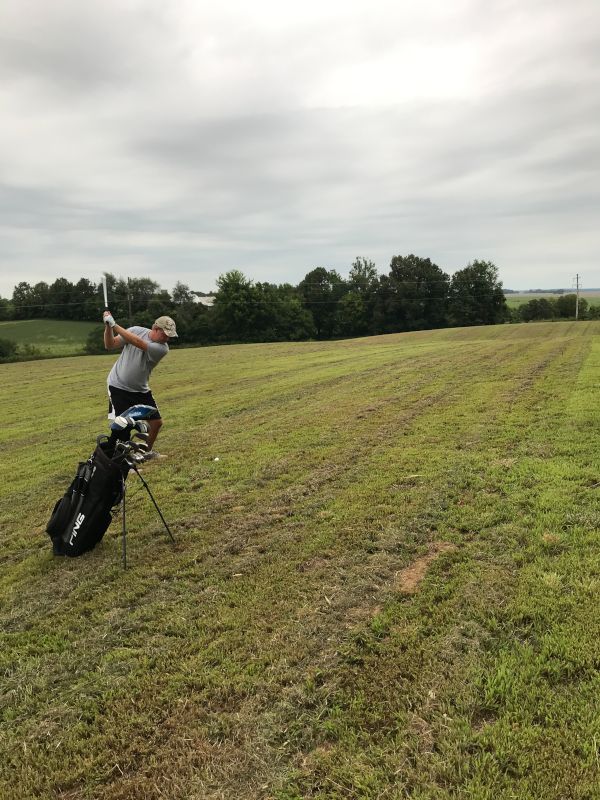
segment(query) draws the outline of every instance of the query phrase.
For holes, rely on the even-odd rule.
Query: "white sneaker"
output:
[[[143,454],[143,460],[144,462],[161,458],[162,458],[166,457],[154,450],[151,450]]]

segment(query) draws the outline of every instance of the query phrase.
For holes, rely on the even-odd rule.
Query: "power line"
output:
[[[447,295],[427,295],[420,297],[408,297],[398,296],[391,288],[390,290],[374,292],[371,296],[374,300],[377,296],[387,298],[397,297],[399,302],[420,302],[437,301],[453,299],[477,299],[490,297],[489,292],[479,293],[463,294],[451,296]],[[59,303],[39,303],[14,305],[8,301],[14,310],[38,308],[71,307],[97,303],[103,306],[102,298],[89,298],[82,301],[74,301]],[[337,299],[311,299],[296,294],[296,298],[302,302],[310,305],[340,303],[350,292]],[[139,301],[148,301],[155,297],[162,299],[162,295],[152,295],[148,297],[131,297],[132,302]],[[124,304],[128,303],[128,298],[108,298]],[[249,305],[257,305],[257,303],[249,303]],[[193,305],[202,305],[196,303]]]
[[[89,298],[82,301],[73,301],[58,303],[39,303],[15,305],[10,301],[8,301],[13,309],[36,308],[56,307],[90,305],[99,304],[103,306],[103,300],[100,298]],[[149,298],[139,297],[141,298],[132,298],[133,301],[142,301],[147,302]],[[115,302],[124,303],[128,301],[116,299]]]
[[[388,287],[377,284],[367,289],[341,281],[327,284],[328,287],[339,286],[346,286],[349,290],[337,299],[321,299],[317,297],[303,296],[302,289],[308,288],[323,289],[323,283],[300,284],[296,287],[290,287],[289,294],[307,305],[334,304],[341,303],[348,294],[354,293],[363,299],[368,292],[370,299],[381,298],[395,298],[402,303],[418,303],[447,300],[473,300],[489,298],[491,290],[454,294],[446,281],[437,281],[420,282],[408,281],[393,281]],[[61,308],[98,305],[104,307],[99,286],[98,293],[75,301],[26,303],[14,305],[11,300],[5,300],[13,310]],[[167,293],[162,291],[151,293],[113,293],[109,299],[113,305],[119,304],[131,308],[131,303],[148,303],[154,299],[164,300]],[[440,283],[448,286],[449,292],[443,294],[425,295],[417,297],[404,297],[396,291],[396,287],[423,289]],[[580,276],[576,275],[577,309],[579,305]],[[275,284],[266,284],[275,288],[280,288]],[[75,290],[66,296],[77,294]],[[504,298],[509,299],[509,295]]]
[[[73,306],[84,305],[88,303],[95,302],[95,298],[93,301],[89,299],[88,300],[73,302],[75,301],[71,301],[67,303],[38,303],[34,304],[14,305],[8,301],[13,309],[40,308],[58,307],[69,306]]]

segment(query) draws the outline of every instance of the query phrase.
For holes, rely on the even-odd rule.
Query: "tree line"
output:
[[[577,316],[583,319],[600,319],[600,306],[589,305],[585,298],[580,298],[577,302],[577,295],[573,293],[562,295],[556,298],[541,297],[532,299],[518,308],[516,315],[519,321],[528,322],[536,320],[547,320],[571,318]]]
[[[429,259],[412,255],[392,257],[389,272],[380,275],[371,259],[360,257],[355,259],[345,279],[335,270],[319,267],[308,272],[298,285],[255,282],[236,269],[219,276],[213,305],[209,307],[199,302],[199,294],[179,281],[170,293],[148,278],[125,279],[106,273],[110,310],[122,325],[138,324],[150,326],[155,318],[166,313],[176,319],[180,342],[193,344],[286,341],[351,337],[457,326],[485,325],[526,319],[522,310],[534,303],[555,302],[561,316],[569,294],[554,301],[532,300],[517,312],[508,309],[496,266],[491,261],[475,260],[450,276]],[[104,305],[101,286],[83,278],[75,283],[59,277],[52,284],[19,282],[10,300],[0,298],[0,319],[36,319],[97,320]],[[90,335],[89,350],[102,349],[102,338],[96,330]]]

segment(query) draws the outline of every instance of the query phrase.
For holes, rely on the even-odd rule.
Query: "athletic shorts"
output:
[[[151,392],[131,392],[117,388],[112,386],[108,386],[109,401],[108,418],[112,419],[120,415],[132,406],[142,404],[154,407],[158,412],[158,407]]]

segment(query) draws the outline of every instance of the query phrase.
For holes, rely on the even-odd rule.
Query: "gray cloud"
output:
[[[257,280],[298,282],[311,267],[325,265],[346,273],[356,254],[373,258],[382,273],[394,254],[413,252],[430,257],[450,273],[477,257],[494,260],[507,287],[568,286],[577,271],[588,286],[600,286],[597,262],[600,155],[599,135],[600,10],[594,0],[533,2],[466,0],[447,8],[432,0],[408,9],[386,0],[376,16],[366,2],[318,4],[288,11],[264,1],[253,5],[230,2],[217,9],[207,3],[107,2],[91,7],[76,1],[5,3],[0,10],[0,295],[9,296],[16,282],[99,276],[104,269],[121,275],[149,275],[167,289],[180,279],[196,289],[209,290],[220,273],[235,267]]]

